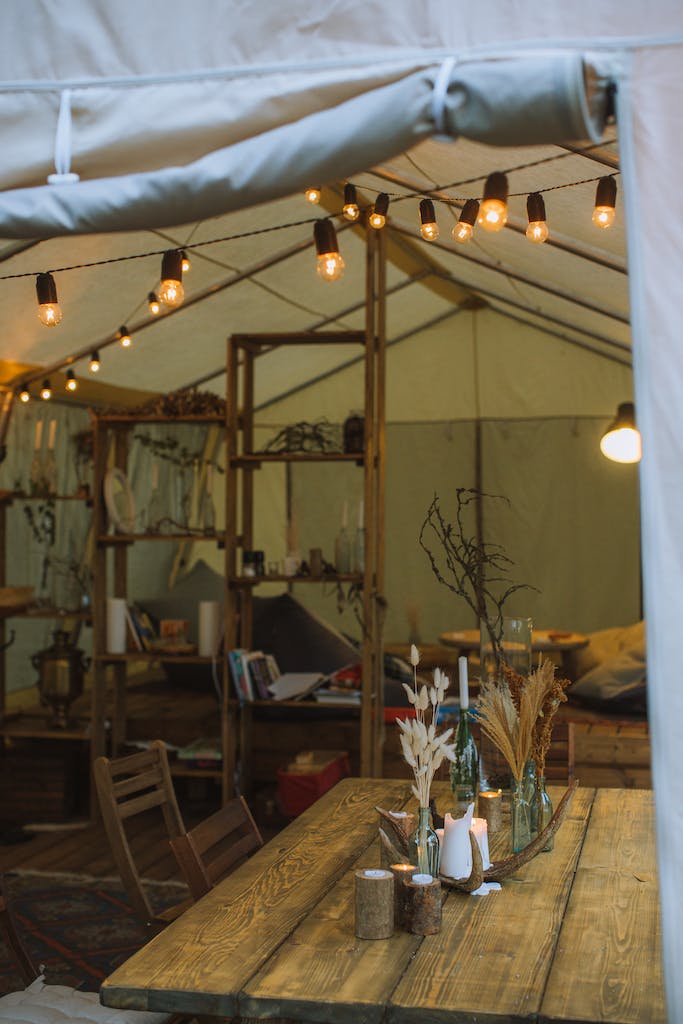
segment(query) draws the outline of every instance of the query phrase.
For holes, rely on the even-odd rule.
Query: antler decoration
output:
[[[443,884],[451,888],[467,893],[472,892],[479,888],[483,882],[499,882],[512,875],[532,860],[541,852],[558,830],[565,817],[572,798],[578,786],[578,779],[567,789],[548,824],[530,844],[519,852],[499,861],[494,862],[489,868],[483,869],[479,848],[473,833],[469,833],[472,852],[472,870],[469,877],[464,879],[455,879],[445,875],[438,875]],[[380,826],[379,833],[383,850],[390,859],[390,863],[398,863],[405,860],[408,854],[408,845],[405,833],[391,813],[381,808],[375,807],[381,817],[390,827],[390,835]]]

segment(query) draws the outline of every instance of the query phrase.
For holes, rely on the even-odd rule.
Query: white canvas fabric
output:
[[[24,990],[0,997],[0,1020],[12,1024],[163,1024],[171,1019],[172,1015],[137,1011],[114,1009],[102,1006],[97,993],[85,992],[59,985],[47,985],[39,977]]]

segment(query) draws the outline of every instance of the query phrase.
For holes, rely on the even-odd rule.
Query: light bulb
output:
[[[321,197],[321,191],[319,187],[311,187],[306,190],[305,195],[306,200],[311,204],[315,205],[319,204]]]
[[[30,392],[28,386],[25,382],[21,387],[19,394],[20,401],[24,404],[30,402]]]
[[[156,294],[153,292],[148,293],[148,310],[151,315],[158,315],[161,311],[161,305]]]
[[[610,460],[625,464],[639,462],[642,455],[642,446],[641,437],[635,423],[635,414],[633,402],[625,402],[618,405],[617,415],[608,427],[600,442],[601,452]]]
[[[615,218],[615,209],[617,189],[616,179],[611,175],[600,178],[596,190],[595,203],[592,218],[593,223],[598,227],[605,229],[610,227],[613,223]]]
[[[389,202],[389,196],[385,193],[379,193],[372,212],[369,217],[368,222],[371,227],[376,230],[382,229],[385,225]]]
[[[172,308],[178,307],[184,301],[184,290],[182,284],[182,258],[180,250],[168,250],[162,257],[161,282],[157,294],[160,301],[165,305]]]
[[[59,304],[55,282],[51,274],[47,273],[42,273],[37,275],[36,284],[38,307],[37,315],[41,322],[47,327],[56,326],[62,321],[62,312]]]
[[[347,183],[344,190],[344,197],[343,214],[346,219],[353,222],[357,220],[360,214],[360,210],[357,201],[356,187],[353,184]]]
[[[125,325],[120,327],[118,332],[119,338],[120,343],[122,347],[127,348],[132,345],[132,340],[128,329]]]
[[[458,221],[452,230],[452,236],[454,240],[462,244],[470,240],[473,234],[474,224],[476,223],[479,210],[479,202],[475,199],[468,199],[463,207]]]
[[[317,257],[317,272],[321,279],[327,281],[334,281],[339,279],[344,271],[345,264],[339,252],[335,229],[330,219],[320,219],[314,223],[314,235]]]
[[[181,257],[182,261],[181,265],[183,274],[188,273],[191,269],[192,264],[185,250],[181,250]]]
[[[78,382],[72,369],[68,369],[66,375],[66,380],[65,387],[68,391],[73,392],[77,391],[78,386]]]
[[[101,364],[100,363],[99,353],[95,351],[91,354],[89,367],[90,371],[94,373],[98,373],[100,369]]]
[[[483,199],[479,208],[478,223],[486,230],[492,232],[501,230],[507,222],[507,207],[508,185],[506,175],[500,172],[493,172],[486,180]]]
[[[52,396],[52,391],[49,379],[45,379],[42,385],[40,395],[42,400],[46,401],[50,400]]]
[[[336,281],[343,275],[345,267],[344,260],[338,252],[331,252],[324,254],[318,254],[317,259],[317,272],[321,279],[327,281]]]
[[[528,226],[526,230],[526,236],[529,241],[536,243],[543,243],[548,237],[549,232],[546,221],[546,214],[544,201],[542,195],[538,192],[529,194],[527,200]]]
[[[436,220],[433,203],[430,199],[423,199],[420,203],[420,213],[421,223],[420,232],[422,237],[428,241],[433,241],[437,239],[439,235],[439,229]]]

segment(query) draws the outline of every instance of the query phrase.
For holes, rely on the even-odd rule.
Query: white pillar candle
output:
[[[126,624],[127,614],[126,601],[121,598],[107,598],[106,623],[107,652],[113,654],[122,654],[126,652]]]
[[[55,446],[56,434],[56,427],[57,423],[56,419],[52,419],[49,424],[48,445],[48,450],[54,450]]]
[[[198,652],[201,657],[214,657],[217,650],[219,627],[219,606],[217,601],[200,601],[199,606],[198,643]]]
[[[460,706],[462,710],[468,709],[469,705],[468,680],[468,664],[466,655],[458,658],[459,678]]]
[[[472,869],[472,857],[469,834],[474,808],[474,804],[470,804],[465,815],[461,818],[453,818],[448,812],[445,816],[443,841],[441,850],[440,869],[441,874],[457,879],[469,877]]]
[[[472,818],[471,830],[474,835],[481,854],[483,868],[485,869],[491,866],[488,843],[488,828],[487,821],[482,818]]]

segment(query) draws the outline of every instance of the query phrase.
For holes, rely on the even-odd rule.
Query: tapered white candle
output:
[[[40,419],[36,421],[35,442],[35,450],[40,450],[42,443],[42,427],[43,423]]]
[[[48,445],[48,450],[54,450],[56,437],[56,427],[57,423],[56,419],[52,419],[49,424]]]
[[[460,710],[468,709],[469,705],[468,680],[468,663],[466,655],[458,658],[459,674]]]
[[[487,821],[482,818],[473,818],[470,830],[474,835],[480,851],[482,859],[482,866],[485,869],[491,866],[488,843],[488,830]]]

